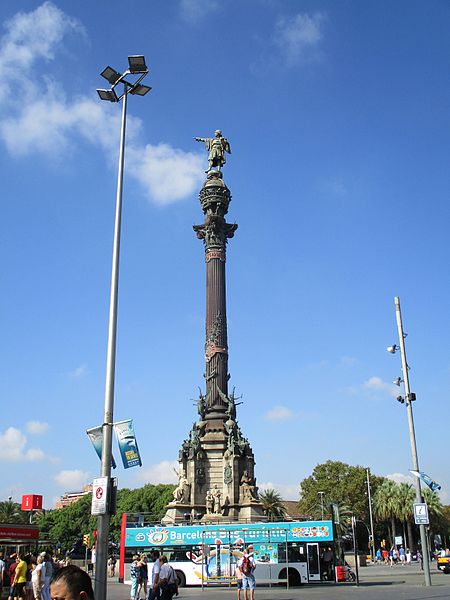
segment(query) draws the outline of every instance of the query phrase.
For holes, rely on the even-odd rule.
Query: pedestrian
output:
[[[254,558],[250,553],[248,549],[245,549],[243,555],[238,564],[239,567],[242,573],[242,588],[244,591],[244,600],[248,600],[247,590],[251,591],[250,592],[250,600],[254,600],[254,594],[256,583],[254,572],[256,568],[256,564]]]
[[[423,558],[422,554],[420,550],[417,550],[417,560],[420,561],[421,568],[423,571]]]
[[[235,573],[237,590],[237,600],[241,600],[241,592],[243,583],[242,580],[242,572],[239,566],[239,564],[237,564],[235,569]]]
[[[400,546],[399,552],[400,562],[403,567],[405,566],[406,555],[405,550],[403,547],[404,546]]]
[[[407,565],[411,565],[412,557],[411,551],[408,547],[406,550],[406,563]]]
[[[389,561],[389,553],[387,549],[385,548],[383,548],[382,551],[383,562],[387,565]]]
[[[17,597],[25,600],[26,595],[25,593],[26,579],[27,565],[23,557],[20,553],[18,556],[10,593],[11,598]]]
[[[43,558],[43,568],[44,584],[42,590],[42,600],[50,600],[50,583],[53,573],[53,566],[51,556],[49,553],[43,552],[40,554]]]
[[[173,596],[176,595],[178,596],[178,584],[177,577],[173,568],[167,561],[167,557],[164,555],[162,555],[159,560],[161,565],[159,577],[159,587],[161,591],[161,595],[160,596],[161,600],[172,600]]]
[[[62,568],[55,572],[51,581],[51,597],[56,599],[73,600],[94,600],[94,595],[91,578],[84,570],[74,565],[70,565]]]
[[[33,592],[35,600],[42,600],[42,590],[44,583],[43,568],[43,564],[44,560],[42,556],[38,556],[36,565],[32,572],[32,582]]]
[[[4,559],[4,555],[1,551],[0,556],[0,599],[2,596],[2,594],[5,576],[6,568],[6,564]]]
[[[141,595],[141,591],[143,591],[143,596],[144,600],[147,598],[148,576],[148,569],[146,555],[141,553],[140,558],[140,575],[139,580],[138,597],[139,599]]]
[[[160,593],[159,586],[159,580],[160,568],[161,566],[159,560],[160,554],[158,550],[154,550],[151,555],[153,562],[151,583],[150,586],[148,600],[155,600],[159,597]]]
[[[108,565],[109,577],[114,577],[115,575],[116,559],[114,555],[112,555],[108,560]]]
[[[131,600],[137,600],[138,596],[137,596],[140,577],[140,564],[138,555],[133,555],[132,560],[130,573],[131,585],[130,596]]]
[[[376,561],[377,563],[381,563],[382,561],[382,555],[380,547],[376,552]]]
[[[328,546],[324,552],[323,557],[324,567],[327,581],[331,581],[334,579],[333,576],[333,555],[331,547]]]

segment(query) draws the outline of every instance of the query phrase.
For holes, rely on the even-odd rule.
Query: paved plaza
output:
[[[357,600],[361,599],[368,600],[416,600],[429,599],[450,600],[450,575],[445,575],[432,566],[432,587],[428,588],[424,587],[424,578],[419,566],[414,564],[410,567],[396,566],[392,569],[387,566],[370,566],[360,569],[360,587],[350,583],[332,584],[306,585],[288,590],[284,588],[274,587],[258,587],[255,594],[255,600],[294,600],[298,599],[313,600]],[[181,588],[178,598],[193,600],[199,599],[212,600],[233,600],[237,597],[235,588],[192,588]],[[108,588],[108,600],[128,600],[130,587],[121,584],[111,583]]]

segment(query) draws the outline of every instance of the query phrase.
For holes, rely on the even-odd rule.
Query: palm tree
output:
[[[400,483],[398,486],[399,517],[403,524],[403,531],[405,546],[412,548],[413,544],[412,528],[413,506],[415,499],[415,491],[411,484],[405,483]],[[408,538],[406,538],[405,523],[408,531]]]
[[[23,512],[22,512],[19,504],[10,500],[6,501],[0,501],[0,523],[27,523],[27,515]]]
[[[264,512],[267,517],[273,519],[285,518],[286,514],[286,509],[283,504],[283,501],[281,496],[278,492],[273,489],[267,489],[260,493],[260,499],[262,506]]]
[[[391,521],[391,532],[392,544],[394,544],[396,535],[396,518],[399,518],[400,508],[398,489],[398,485],[393,480],[386,479],[378,488],[373,499],[373,508],[375,516],[378,521]]]

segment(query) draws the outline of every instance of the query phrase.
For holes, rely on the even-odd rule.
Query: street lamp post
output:
[[[369,512],[371,531],[371,554],[372,564],[376,563],[375,562],[375,542],[374,533],[373,518],[372,507],[371,492],[369,474],[369,468],[366,469],[367,481],[368,500],[369,508]]]
[[[324,491],[320,491],[319,490],[318,495],[320,495],[321,505],[321,516],[322,522],[324,519],[324,502],[323,500],[325,492]]]
[[[99,96],[103,101],[118,102],[122,99],[122,111],[116,199],[115,222],[113,244],[108,337],[104,407],[104,415],[102,433],[101,477],[108,477],[108,494],[111,490],[112,435],[113,421],[115,373],[117,315],[119,268],[123,180],[125,141],[127,98],[129,93],[142,96],[149,92],[151,88],[140,83],[149,72],[143,56],[128,56],[129,67],[122,75],[108,66],[101,74],[112,86],[108,89],[97,89]],[[109,539],[110,511],[108,507],[107,514],[98,515],[95,576],[94,584],[96,600],[106,600],[108,547]],[[123,86],[122,93],[117,94],[116,86]],[[135,80],[130,82],[130,75]]]
[[[396,310],[396,316],[399,339],[399,345],[401,357],[403,377],[404,391],[405,395],[404,399],[399,397],[400,401],[406,403],[412,459],[412,466],[415,471],[419,471],[419,465],[413,416],[412,403],[416,398],[415,394],[411,393],[410,390],[407,360],[406,361],[405,339],[406,335],[403,331],[400,303],[399,297],[394,298]],[[425,581],[425,586],[431,586],[431,582],[428,545],[427,536],[425,525],[419,524]],[[422,503],[423,501],[421,490],[420,479],[415,476],[416,503]],[[397,345],[388,347],[388,351],[393,354],[397,351]],[[402,380],[397,380],[399,386]]]

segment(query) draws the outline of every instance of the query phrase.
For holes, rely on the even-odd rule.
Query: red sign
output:
[[[21,510],[24,511],[38,510],[42,509],[42,502],[43,498],[42,495],[23,495],[22,498]]]
[[[42,509],[42,502],[43,498],[42,495],[34,495],[26,495],[22,496],[22,500],[21,509],[24,511],[38,510]]]
[[[0,525],[0,539],[24,540],[33,539],[38,539],[39,535],[39,530],[37,527],[25,526],[22,527],[5,525]]]

